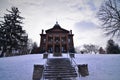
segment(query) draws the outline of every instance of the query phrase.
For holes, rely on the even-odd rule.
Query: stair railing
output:
[[[46,69],[47,63],[49,56],[48,52],[47,54],[48,54],[47,58],[43,59],[46,60],[44,64],[44,68],[41,80],[45,80],[44,73],[45,71],[44,70]]]
[[[73,58],[75,57],[70,57],[71,61],[71,63],[75,69],[75,70],[77,74],[78,75],[79,75],[78,70],[78,66],[74,59]],[[70,56],[70,53],[69,54]]]

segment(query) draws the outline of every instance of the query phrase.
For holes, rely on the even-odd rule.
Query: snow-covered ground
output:
[[[110,55],[108,54],[77,54],[76,53],[74,61],[75,60],[77,64],[88,64],[89,73],[90,75],[86,77],[80,77],[79,80],[120,80],[120,54],[115,55],[115,54]],[[0,58],[0,80],[32,80],[33,68],[34,64],[43,64],[45,63],[45,59],[41,58],[44,57],[40,54],[35,54],[33,55],[26,55],[14,57],[10,57]],[[63,55],[64,57],[68,57],[68,55]],[[53,57],[50,54],[49,58]]]

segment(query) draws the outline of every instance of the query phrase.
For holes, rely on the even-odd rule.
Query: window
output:
[[[59,37],[55,37],[55,42],[59,42],[60,40],[60,38]]]
[[[48,37],[48,41],[51,42],[53,41],[53,37]]]
[[[68,39],[68,43],[70,43],[70,39]]]
[[[46,42],[46,39],[43,39],[43,42]]]

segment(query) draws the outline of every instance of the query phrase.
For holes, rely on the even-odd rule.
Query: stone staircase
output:
[[[70,61],[69,58],[51,58],[49,59],[48,59],[44,70],[43,77],[44,75],[44,80],[75,80],[77,76],[77,74],[74,67],[72,66]]]

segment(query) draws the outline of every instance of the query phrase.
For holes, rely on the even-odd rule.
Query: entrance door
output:
[[[60,47],[61,46],[57,45],[55,47],[55,53],[60,53]]]
[[[61,56],[60,49],[60,45],[55,45],[54,55],[57,56]]]

